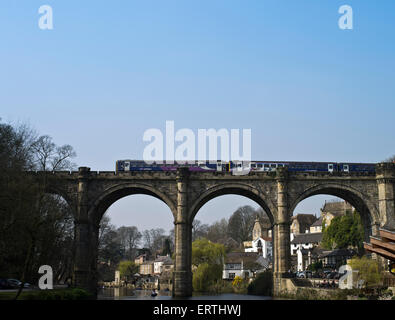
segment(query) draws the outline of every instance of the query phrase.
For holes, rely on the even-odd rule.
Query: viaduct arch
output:
[[[300,201],[317,194],[327,194],[337,196],[347,201],[360,212],[368,235],[377,235],[380,227],[395,231],[395,164],[387,163],[376,164],[376,173],[334,172],[289,172],[283,167],[274,172],[252,172],[244,176],[234,176],[228,172],[189,172],[187,168],[180,168],[175,172],[92,172],[88,167],[80,167],[78,172],[41,172],[33,173],[39,177],[45,176],[48,189],[62,196],[74,210],[76,248],[73,284],[95,293],[97,284],[96,266],[97,262],[97,244],[99,224],[101,218],[109,206],[122,197],[133,194],[146,194],[156,197],[168,205],[173,215],[175,230],[175,262],[173,276],[173,295],[184,297],[192,295],[191,249],[192,237],[192,222],[199,209],[208,201],[220,195],[233,194],[245,196],[258,203],[267,213],[273,225],[274,269],[274,293],[277,294],[286,288],[285,275],[290,267],[290,227],[292,212]]]

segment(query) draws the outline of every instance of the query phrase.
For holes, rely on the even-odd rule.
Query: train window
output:
[[[269,168],[269,164],[264,164],[265,169],[266,168]]]
[[[262,168],[263,166],[264,165],[260,163],[259,165],[258,163],[258,168]]]
[[[256,168],[256,164],[254,163],[252,164],[251,165],[252,168]]]
[[[271,164],[271,166],[270,164],[271,168],[276,168],[276,164]]]
[[[278,167],[284,167],[284,165],[282,164],[278,164]]]

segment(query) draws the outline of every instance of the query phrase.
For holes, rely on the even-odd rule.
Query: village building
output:
[[[139,271],[140,275],[144,276],[145,275],[153,275],[154,273],[154,261],[146,261],[141,264],[140,263],[140,267]]]
[[[165,256],[158,256],[154,261],[154,272],[153,272],[155,275],[159,275],[163,272],[166,265],[168,266],[173,264],[172,259],[167,255]]]
[[[291,256],[293,263],[292,263],[296,268],[297,271],[302,271],[306,269],[310,264],[314,262],[318,254],[315,249],[317,248],[322,240],[322,233],[304,233],[295,235],[291,233]]]
[[[291,232],[295,235],[308,232],[310,228],[310,227],[317,219],[315,215],[313,214],[297,214],[297,215],[291,217]]]
[[[322,232],[322,228],[323,218],[322,216],[310,226],[310,233],[320,233]]]
[[[272,257],[273,248],[272,247],[272,239],[271,237],[272,233],[271,226],[270,222],[265,221],[261,222],[258,215],[255,220],[252,232],[252,241],[247,241],[243,242],[244,250],[246,252],[252,252],[260,254],[263,258],[268,259],[271,261]]]
[[[135,266],[136,265],[140,265],[144,263],[145,261],[146,263],[147,258],[147,254],[142,254],[138,256],[134,259]]]
[[[328,201],[330,202],[326,202],[321,210],[321,216],[322,216],[325,227],[328,227],[331,223],[332,220],[336,217],[345,215],[348,212],[352,212],[354,208],[347,202],[345,201]]]
[[[222,279],[227,280],[233,280],[237,276],[243,279],[248,279],[253,277],[256,273],[264,270],[268,268],[270,264],[269,260],[264,258],[259,254],[255,252],[233,252],[228,254],[225,260]]]
[[[322,261],[322,264],[324,268],[329,268],[336,269],[340,266],[346,264],[348,259],[350,259],[356,255],[356,251],[349,249],[334,249],[336,250],[323,251],[323,253],[318,257],[319,261]]]

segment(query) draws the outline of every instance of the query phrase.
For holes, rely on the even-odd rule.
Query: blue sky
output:
[[[116,159],[141,158],[146,143],[141,139],[145,130],[151,128],[165,129],[165,120],[174,120],[176,129],[189,128],[195,131],[199,128],[252,128],[252,158],[270,160],[378,162],[395,153],[394,111],[395,29],[395,1],[312,0],[300,1],[263,0],[234,1],[230,0],[192,1],[97,1],[3,0],[0,4],[0,32],[2,43],[0,54],[0,116],[4,122],[28,122],[41,133],[51,135],[58,144],[72,144],[78,155],[76,162],[93,170],[113,170]],[[45,4],[52,5],[54,29],[45,31],[38,28],[38,8]],[[354,30],[338,29],[339,7],[345,4],[352,5],[354,16]],[[300,208],[307,212],[317,211],[321,203]],[[231,210],[223,202],[216,207],[218,212]],[[132,204],[127,200],[119,211],[127,211]],[[133,207],[140,211],[140,202]]]

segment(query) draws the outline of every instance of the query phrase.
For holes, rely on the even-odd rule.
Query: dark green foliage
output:
[[[364,231],[360,216],[356,211],[352,212],[354,213],[348,212],[343,216],[336,217],[332,220],[330,226],[324,229],[323,234],[323,239],[322,243],[323,247],[329,250],[339,248],[339,249],[344,248],[352,247],[356,248],[361,252],[363,247]]]
[[[201,263],[193,273],[193,287],[194,291],[201,292],[207,292],[211,286],[220,280],[222,275],[222,264],[215,264]]]
[[[313,271],[317,271],[322,269],[323,267],[322,261],[321,260],[316,262],[315,262],[308,266],[308,270]]]
[[[272,296],[273,292],[273,275],[271,271],[264,271],[266,272],[259,273],[254,280],[254,281],[249,284],[247,289],[249,294],[253,295],[257,295]]]
[[[74,165],[68,160],[75,155],[71,146],[57,147],[48,136],[37,137],[33,131],[25,126],[13,127],[7,124],[0,123],[0,258],[0,273],[2,277],[15,278],[35,284],[38,277],[38,268],[42,265],[51,265],[53,269],[55,282],[70,276],[74,246],[73,218],[70,208],[64,199],[59,196],[46,193],[46,175],[34,178],[29,174],[28,170],[61,170],[70,169]]]

